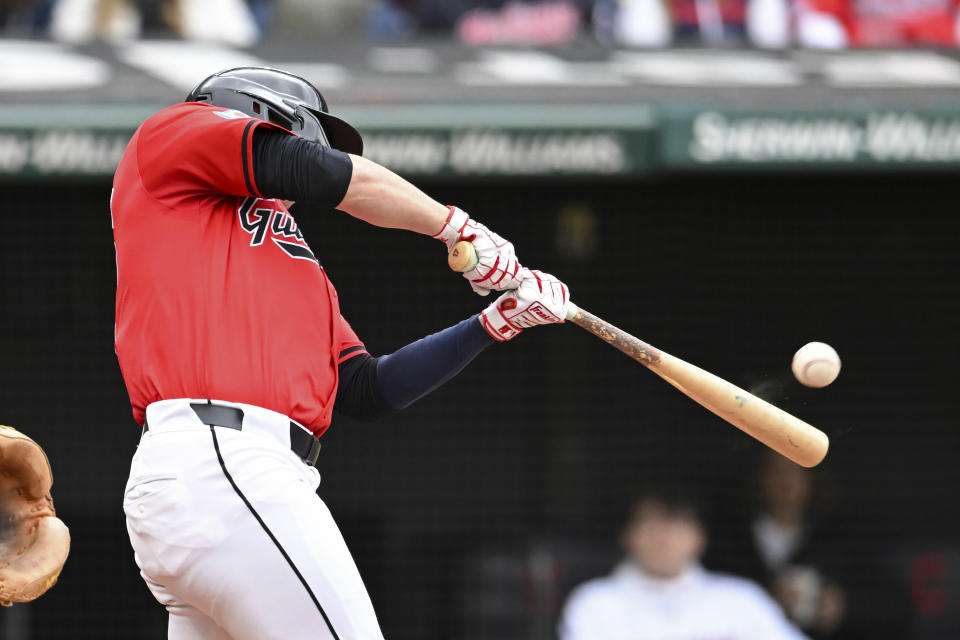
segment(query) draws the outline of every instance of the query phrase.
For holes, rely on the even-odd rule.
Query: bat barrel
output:
[[[580,308],[572,321],[650,369],[680,391],[713,413],[801,466],[814,467],[823,460],[829,447],[829,439],[822,431],[758,397],[713,374],[648,344],[613,325]]]
[[[804,467],[813,467],[823,461],[829,449],[829,438],[824,432],[768,402],[709,372],[662,351],[660,361],[650,368],[668,382],[712,412],[765,445]]]

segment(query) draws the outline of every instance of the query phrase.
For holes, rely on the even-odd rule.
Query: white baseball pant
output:
[[[383,638],[369,596],[345,542],[326,505],[316,494],[320,474],[290,451],[290,418],[262,408],[238,403],[216,403],[244,410],[242,430],[205,425],[190,407],[191,399],[157,401],[147,407],[147,430],[133,458],[123,505],[136,562],[153,595],[169,611],[169,640],[296,640],[300,639],[379,640]]]

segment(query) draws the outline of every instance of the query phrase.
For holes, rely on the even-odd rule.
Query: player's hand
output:
[[[521,283],[517,289],[504,294],[482,312],[481,321],[487,332],[498,341],[510,340],[526,328],[541,324],[564,323],[570,298],[568,287],[554,276],[535,270],[521,269]]]
[[[489,230],[486,226],[475,221],[459,208],[451,206],[449,216],[443,229],[434,236],[445,243],[449,252],[458,241],[465,240],[473,244],[478,260],[477,267],[462,274],[470,283],[474,291],[480,295],[487,295],[491,289],[502,290],[512,290],[520,286],[523,269],[516,258],[513,245],[497,234]]]

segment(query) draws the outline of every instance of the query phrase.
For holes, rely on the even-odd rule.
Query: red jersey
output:
[[[366,350],[339,311],[337,293],[303,237],[292,215],[279,200],[261,198],[252,171],[252,136],[255,127],[279,127],[236,111],[205,104],[183,103],[162,110],[145,121],[128,144],[115,175],[111,205],[118,273],[115,338],[116,352],[137,422],[143,424],[147,404],[171,398],[205,398],[252,404],[285,414],[319,434],[329,426],[338,383],[338,363]]]

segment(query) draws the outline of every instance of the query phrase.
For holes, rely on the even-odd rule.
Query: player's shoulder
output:
[[[730,574],[719,572],[705,572],[704,583],[707,588],[721,595],[727,599],[737,600],[746,602],[766,604],[771,598],[764,589],[753,580]]]
[[[601,606],[617,599],[620,592],[614,576],[604,576],[589,580],[579,585],[572,590],[567,601],[567,608],[579,608]]]
[[[761,585],[749,579],[722,573],[708,573],[705,582],[710,590],[705,594],[714,609],[724,611],[728,614],[748,619],[759,628],[765,628],[768,632],[767,637],[781,638],[785,640],[805,640],[805,636],[799,633],[786,619],[780,606]]]
[[[148,118],[141,127],[144,131],[153,132],[164,132],[173,129],[180,131],[194,131],[208,127],[213,128],[221,127],[228,123],[241,121],[248,122],[255,119],[250,116],[237,110],[224,108],[213,105],[194,102],[184,102],[175,104],[160,110]]]

